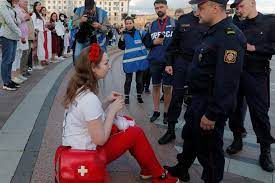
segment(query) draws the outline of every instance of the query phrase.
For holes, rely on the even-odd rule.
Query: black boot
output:
[[[234,137],[233,141],[231,145],[227,147],[226,152],[230,155],[236,154],[237,153],[241,151],[243,146],[242,137],[242,135],[240,134],[236,134],[238,135],[234,135]]]
[[[124,100],[125,104],[129,104],[129,96],[127,94],[125,97],[125,102]]]
[[[138,103],[144,103],[142,98],[140,94],[138,94],[137,97]]]
[[[164,166],[164,167],[171,175],[180,179],[181,181],[186,182],[190,181],[190,176],[187,168],[186,168],[182,165],[178,163],[177,165],[171,167],[167,166]]]
[[[170,122],[169,124],[168,122],[168,129],[167,131],[158,141],[159,144],[162,145],[166,144],[174,140],[175,138],[176,140],[175,129],[175,124]]]
[[[274,164],[273,164],[271,155],[270,150],[270,145],[268,144],[260,144],[261,153],[259,157],[259,163],[263,170],[267,171],[268,172],[273,172],[274,170]]]

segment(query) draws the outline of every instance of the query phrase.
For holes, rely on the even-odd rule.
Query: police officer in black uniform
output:
[[[270,172],[274,171],[274,164],[273,164],[270,152],[270,144],[274,143],[275,141],[270,132],[271,128],[268,114],[269,108],[269,83],[270,61],[275,52],[275,21],[273,17],[259,13],[256,9],[256,4],[255,0],[237,0],[231,5],[231,9],[235,7],[240,14],[245,20],[238,25],[243,32],[247,39],[247,47],[244,62],[244,70],[241,76],[240,89],[241,96],[237,98],[242,98],[245,96],[247,102],[254,131],[257,137],[257,142],[260,143],[260,148],[261,152],[259,158],[260,167],[266,171]],[[233,143],[226,149],[229,154],[234,154],[242,150],[242,139],[240,133],[242,126],[239,122],[231,125],[231,130],[233,131],[234,137]]]
[[[158,140],[159,144],[166,144],[175,139],[175,126],[181,113],[184,96],[186,90],[187,84],[185,81],[187,68],[192,61],[196,46],[200,45],[203,34],[207,31],[207,27],[199,23],[199,19],[196,13],[197,9],[193,9],[193,12],[181,16],[178,21],[173,37],[172,41],[166,51],[166,67],[165,69],[168,74],[173,75],[173,88],[172,97],[167,114],[168,128],[167,132]]]
[[[243,59],[245,51],[246,40],[243,34],[232,22],[231,18],[227,18],[226,11],[226,5],[229,0],[191,0],[190,4],[198,4],[200,22],[209,26],[209,29],[202,39],[202,43],[196,50],[188,73],[188,77],[192,94],[192,99],[191,103],[188,107],[184,117],[186,122],[184,126],[182,136],[184,140],[182,153],[177,156],[178,164],[172,167],[165,167],[172,175],[177,177],[183,181],[189,181],[189,177],[188,170],[197,156],[200,163],[203,167],[202,179],[206,182],[211,183],[221,182],[223,178],[225,159],[223,149],[223,135],[225,123],[229,114],[233,112],[241,73],[243,65]]]

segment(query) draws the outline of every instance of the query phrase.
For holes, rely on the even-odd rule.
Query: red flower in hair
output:
[[[99,58],[100,52],[101,49],[99,45],[95,43],[94,43],[90,46],[89,59],[91,62],[97,62]]]

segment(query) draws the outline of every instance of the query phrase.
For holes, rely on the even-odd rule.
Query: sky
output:
[[[155,0],[130,0],[130,11],[133,13],[142,14],[146,13],[150,13],[154,12],[153,5],[153,4]],[[275,0],[256,0],[257,4],[257,7],[258,11],[265,13],[275,13]],[[187,7],[189,6],[188,1],[190,0],[167,0],[168,4],[169,7],[172,8]],[[230,3],[234,0],[230,0],[229,3]]]

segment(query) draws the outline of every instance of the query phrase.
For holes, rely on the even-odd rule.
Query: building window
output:
[[[121,9],[122,13],[124,10],[122,7]]]
[[[109,11],[111,11],[111,7],[109,7]]]
[[[59,4],[61,4],[61,1],[58,1]]]
[[[48,6],[48,10],[49,9],[52,7]]]
[[[124,6],[124,2],[121,2],[121,6]]]
[[[55,4],[55,1],[53,1],[53,4]]]
[[[59,9],[62,9],[61,5],[60,7],[59,5]]]
[[[66,9],[66,6],[64,6],[64,9]]]
[[[53,9],[55,9],[55,6],[53,6]]]
[[[111,6],[111,2],[109,2],[109,6]]]
[[[117,13],[115,11],[114,16],[117,16]]]

